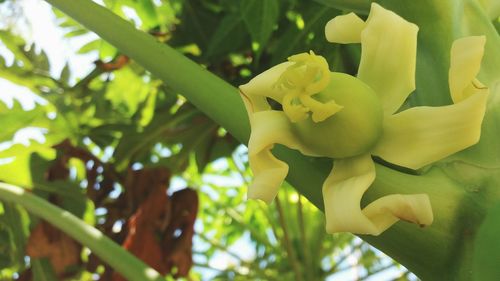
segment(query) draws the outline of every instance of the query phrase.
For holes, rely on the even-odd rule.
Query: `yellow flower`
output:
[[[252,131],[248,147],[250,165],[255,177],[253,184],[249,187],[248,197],[271,202],[276,195],[288,172],[288,165],[273,156],[271,150],[274,144],[281,144],[310,156],[329,157],[334,159],[334,166],[323,185],[327,232],[350,232],[360,234],[378,235],[400,219],[424,226],[433,223],[433,214],[428,194],[393,194],[378,199],[361,209],[360,202],[363,195],[375,179],[375,168],[371,155],[375,155],[391,163],[413,169],[418,169],[478,143],[489,91],[475,77],[479,71],[486,37],[480,36],[463,38],[455,41],[452,47],[449,77],[450,93],[454,104],[440,107],[416,107],[401,112],[397,111],[415,87],[416,46],[418,27],[376,4],[372,4],[370,15],[365,23],[353,13],[334,18],[327,25],[325,30],[327,41],[339,43],[361,43],[362,53],[357,78],[342,73],[330,72],[327,62],[323,57],[305,53],[290,57],[289,61],[278,65],[257,76],[248,83],[239,87],[248,112]],[[270,108],[267,97],[281,104],[282,110]]]

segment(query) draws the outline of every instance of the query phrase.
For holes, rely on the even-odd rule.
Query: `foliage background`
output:
[[[362,281],[379,272],[390,272],[374,278],[405,280],[416,279],[410,273],[360,240],[346,234],[330,236],[325,234],[322,214],[289,186],[269,208],[258,202],[245,202],[246,185],[251,179],[244,148],[231,136],[164,83],[104,41],[94,36],[73,20],[54,9],[58,24],[68,41],[86,41],[74,55],[94,55],[98,59],[88,73],[81,74],[77,66],[67,66],[55,74],[48,56],[29,37],[29,18],[23,17],[22,1],[2,1],[0,77],[28,89],[36,95],[37,104],[31,109],[23,108],[18,99],[0,102],[0,123],[4,125],[0,135],[0,180],[22,186],[79,216],[125,246],[129,231],[142,206],[152,204],[147,196],[157,188],[167,189],[169,205],[180,201],[173,195],[187,187],[196,191],[199,205],[193,236],[188,227],[167,227],[183,220],[182,216],[173,216],[167,224],[161,215],[138,226],[148,230],[145,237],[129,238],[159,255],[157,267],[172,275],[177,275],[193,263],[194,267],[186,278],[192,280],[331,280],[349,278]],[[161,1],[105,0],[101,3],[111,10],[208,69],[234,86],[244,83],[251,77],[297,53],[312,50],[325,56],[334,70],[355,74],[360,54],[359,47],[332,45],[324,40],[323,29],[326,22],[344,11],[331,7],[329,1],[217,0],[183,0]],[[38,219],[15,205],[2,204],[0,219],[0,275],[5,280],[118,280],[111,269],[101,262],[86,248],[81,248],[56,231],[42,227]],[[160,211],[162,204],[155,204],[156,210],[166,216],[174,211]],[[195,198],[183,205],[197,206]],[[192,236],[194,243],[193,252],[189,242]],[[366,13],[363,4],[357,12]],[[172,249],[172,245],[183,245],[178,249]],[[174,266],[164,265],[174,260]]]

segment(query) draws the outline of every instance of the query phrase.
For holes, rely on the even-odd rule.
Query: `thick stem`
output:
[[[59,208],[19,187],[3,183],[0,183],[0,200],[7,202],[18,204],[25,208],[31,213],[45,220],[63,231],[77,241],[86,246],[101,259],[112,267],[128,280],[135,281],[157,281],[164,280],[157,271],[147,266],[141,261],[108,238],[98,230],[88,225],[67,211]]]

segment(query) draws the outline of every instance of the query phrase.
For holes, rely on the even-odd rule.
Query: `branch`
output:
[[[102,260],[108,264],[128,280],[133,281],[165,281],[156,270],[147,266],[140,260],[115,243],[98,230],[93,227],[88,225],[78,218],[70,213],[38,197],[19,187],[0,182],[0,200],[18,204],[25,208],[32,214],[45,220],[61,230],[77,241],[86,246]]]
[[[313,275],[312,277],[313,271],[313,266],[312,261],[310,255],[310,248],[308,245],[308,241],[306,235],[306,230],[303,213],[302,198],[302,197],[299,192],[298,197],[297,210],[300,235],[301,243],[304,256],[304,261],[305,265],[304,266],[306,274],[307,279],[309,280],[313,280]]]
[[[236,259],[241,263],[246,263],[246,261],[244,260],[238,255],[229,250],[227,247],[208,237],[204,234],[201,232],[197,232],[196,235],[197,235],[203,240],[210,244],[211,246],[220,250],[228,254],[232,257]]]
[[[302,277],[298,261],[291,243],[289,236],[288,229],[287,225],[285,221],[284,215],[279,198],[277,195],[274,201],[276,205],[278,212],[279,218],[279,222],[283,230],[284,236],[283,234],[284,245],[286,248],[287,254],[291,265],[294,271],[296,281],[298,281],[302,280]]]

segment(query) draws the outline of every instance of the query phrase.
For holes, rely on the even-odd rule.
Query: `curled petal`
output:
[[[478,142],[481,131],[481,126],[485,111],[489,92],[485,91],[476,94],[456,104],[442,107],[416,107],[385,118],[383,135],[373,150],[373,154],[379,156],[385,160],[395,164],[413,169],[417,169],[464,149]]]
[[[361,212],[360,202],[363,195],[375,179],[375,169],[374,164],[369,153],[361,156],[337,160],[334,162],[334,166],[330,174],[325,181],[323,188],[323,195],[325,208],[326,224],[326,230],[329,233],[344,232],[350,232],[360,234],[374,234],[378,233],[377,227]]]
[[[363,234],[378,235],[400,220],[411,222],[423,226],[432,224],[433,218],[432,209],[427,194],[405,195],[397,194],[385,196],[373,202],[361,211],[360,202],[363,195],[375,179],[375,171],[374,164],[369,154],[364,155],[348,159],[336,160],[332,171],[326,180],[323,186],[323,194],[325,207],[326,223],[326,229],[328,233],[343,232],[351,232],[357,234]]]
[[[252,130],[248,146],[249,160],[251,169],[254,174],[254,180],[248,191],[248,198],[253,199],[260,199],[268,203],[272,201],[277,193],[288,172],[288,165],[284,162],[276,158],[271,152],[273,145],[279,143],[293,149],[297,149],[306,154],[313,155],[311,151],[304,147],[294,134],[288,119],[282,111],[271,111],[265,111],[257,112],[250,115],[250,121]]]
[[[475,78],[479,72],[485,44],[486,40],[486,36],[470,36],[455,40],[452,45],[451,51],[449,75],[449,84],[451,96],[454,103],[457,103],[465,99],[475,93],[481,90],[482,86]]]
[[[430,225],[433,221],[433,213],[429,198],[427,194],[417,194],[407,195],[396,194],[385,196],[371,203],[363,209],[363,214],[370,219],[377,229],[377,233],[373,235],[377,235],[383,232],[395,223],[400,220],[411,222],[423,227]]]
[[[386,116],[392,114],[398,110],[408,96],[415,88],[416,47],[418,27],[414,24],[408,22],[393,12],[385,9],[373,2],[369,17],[366,23],[366,28],[362,31],[361,36],[362,51],[358,77],[367,84],[374,89],[379,96]]]
[[[271,98],[281,103],[286,91],[276,85],[276,83],[285,70],[294,63],[286,62],[275,66],[252,79],[249,83],[242,85],[239,88],[245,102],[247,108],[247,112],[256,112],[264,110],[269,110],[270,106],[267,102],[266,97]]]
[[[254,179],[252,183],[248,188],[247,199],[259,199],[269,204],[275,197],[288,172],[288,165],[282,161],[273,156],[270,150],[273,147],[271,146],[261,151],[250,155],[249,154],[250,166],[254,174]]]
[[[360,36],[362,31],[365,27],[365,22],[354,13],[349,13],[349,14],[338,16],[334,18],[327,23],[325,27],[325,35],[326,39],[330,42],[347,44],[348,43],[358,43],[362,41]]]

